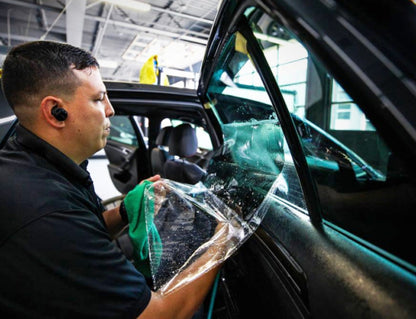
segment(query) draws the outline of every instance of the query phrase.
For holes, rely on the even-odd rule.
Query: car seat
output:
[[[195,130],[191,126],[190,124],[185,123],[173,128],[170,135],[168,144],[169,148],[169,154],[175,157],[166,161],[163,168],[164,177],[175,181],[190,184],[195,184],[201,180],[206,175],[206,171],[196,164],[188,161],[187,159],[193,156],[197,152],[198,144]]]
[[[169,152],[167,149],[169,141],[170,134],[173,128],[173,127],[169,126],[161,129],[157,137],[155,142],[156,146],[151,151],[151,163],[153,174],[158,174],[164,177],[163,170],[164,165],[167,160],[173,158],[173,156],[169,154]]]

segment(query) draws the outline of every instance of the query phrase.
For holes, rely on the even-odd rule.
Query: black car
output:
[[[105,82],[117,115],[112,118],[112,130],[105,152],[109,162],[109,172],[116,188],[124,194],[142,179],[157,173],[166,178],[189,184],[202,183],[245,219],[259,213],[264,217],[258,230],[222,267],[221,276],[205,308],[210,318],[416,318],[416,255],[412,246],[415,223],[412,217],[416,209],[416,57],[416,7],[413,1],[273,0],[242,1],[228,0],[222,2],[209,42],[202,68],[198,91],[127,83]],[[13,118],[2,113],[2,134],[7,131]]]

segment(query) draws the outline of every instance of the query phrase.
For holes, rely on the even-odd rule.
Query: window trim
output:
[[[252,59],[252,61],[261,79],[270,98],[273,107],[282,125],[282,129],[293,157],[296,170],[298,174],[309,216],[313,225],[318,228],[322,228],[322,219],[321,208],[317,190],[308,167],[303,149],[290,114],[287,107],[282,94],[278,85],[263,53],[249,25],[247,18],[242,17],[237,26],[237,30],[244,36],[247,41],[247,49]]]
[[[375,245],[369,241],[364,239],[341,227],[323,218],[323,224],[328,227],[336,231],[342,235],[358,243],[364,247],[366,247],[374,251],[381,256],[400,266],[413,273],[416,273],[416,266],[401,258],[387,251],[382,248]]]

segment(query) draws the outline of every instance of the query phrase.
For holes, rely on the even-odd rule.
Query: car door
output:
[[[155,165],[154,160],[159,159],[162,153],[173,159],[173,155],[169,155],[166,136],[160,142],[158,136],[163,127],[173,127],[185,123],[190,124],[195,131],[198,144],[197,152],[187,159],[202,167],[206,164],[213,148],[218,146],[218,138],[211,122],[207,116],[195,90],[128,83],[107,82],[106,85],[110,100],[117,114],[110,119],[111,123],[111,130],[105,150],[108,161],[108,169],[114,185],[120,193],[125,194],[141,181],[155,174],[164,175],[161,169],[162,164]],[[155,149],[161,150],[156,157]]]
[[[145,124],[146,118],[142,117],[116,115],[110,119],[111,123],[111,132],[104,150],[109,162],[108,167],[109,173],[115,187],[120,193],[125,194],[135,186],[139,181],[144,179],[150,175],[149,170],[146,164],[148,160],[146,156],[147,152],[147,147],[143,130],[140,129],[140,124]]]
[[[413,169],[408,163],[412,147],[405,156],[402,147],[408,136],[386,131],[389,126],[382,109],[369,96],[378,78],[362,77],[358,63],[373,64],[388,73],[381,54],[362,39],[351,32],[351,25],[337,13],[337,3],[315,2],[306,6],[317,18],[303,17],[300,3],[282,1],[254,3],[249,1],[224,1],[218,16],[205,59],[199,92],[209,114],[217,118],[223,134],[223,144],[210,163],[205,184],[244,217],[254,214],[264,217],[259,229],[223,267],[215,316],[224,318],[415,318],[416,274],[414,250],[405,244],[413,242],[412,221],[416,195]],[[333,32],[353,49],[358,50],[357,62],[341,63],[339,55],[347,60],[346,53],[334,52],[332,57],[309,36],[318,26]],[[404,90],[405,82],[392,82],[386,95],[393,100],[402,98],[415,102],[413,90]],[[331,49],[338,48],[329,37],[326,42]],[[311,27],[303,18],[317,23]]]

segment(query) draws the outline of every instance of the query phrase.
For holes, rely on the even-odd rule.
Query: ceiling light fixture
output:
[[[102,59],[104,60],[102,60],[98,59],[98,62],[101,68],[106,68],[115,69],[118,65],[117,61],[109,60]]]
[[[120,0],[105,0],[107,3],[115,5],[132,9],[140,11],[147,12],[151,10],[151,6],[150,4],[138,1],[128,0],[118,1]]]

